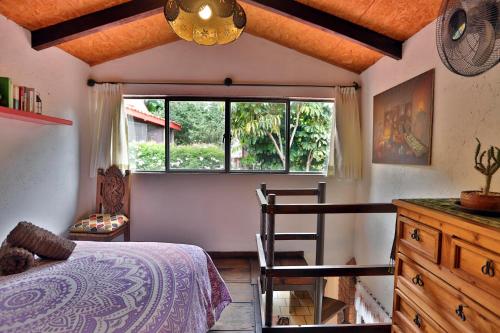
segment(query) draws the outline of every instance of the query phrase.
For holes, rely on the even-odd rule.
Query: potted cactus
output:
[[[500,212],[500,193],[490,191],[492,176],[500,169],[500,148],[492,146],[484,151],[481,151],[481,144],[480,140],[476,138],[477,142],[478,142],[475,154],[475,168],[486,177],[485,181],[485,185],[481,191],[465,191],[461,193],[461,205],[467,208],[481,211]]]

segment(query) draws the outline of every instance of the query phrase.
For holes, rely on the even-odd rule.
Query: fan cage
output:
[[[450,0],[444,2],[441,9],[441,13],[437,20],[436,33],[436,41],[438,53],[444,64],[449,70],[457,74],[465,76],[475,76],[484,72],[493,67],[500,62],[500,14],[498,9],[500,8],[500,0],[494,1]],[[473,61],[479,46],[481,36],[485,34],[485,29],[481,21],[485,19],[496,23],[496,37],[492,51],[488,58],[480,65],[477,64]],[[449,23],[454,12],[462,8],[467,14],[467,25],[462,37],[455,41],[451,39],[452,34]],[[476,11],[476,18],[471,14],[472,10]],[[496,11],[491,9],[496,6]]]

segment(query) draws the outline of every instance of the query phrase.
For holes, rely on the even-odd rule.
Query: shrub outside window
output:
[[[225,102],[183,101],[170,101],[169,108],[170,121],[176,124],[181,128],[177,130],[170,128],[169,153],[170,170],[183,170],[200,171],[221,170],[225,170],[225,152],[223,139],[225,130]]]
[[[124,99],[124,107],[127,114],[129,132],[129,169],[136,171],[165,171],[165,100],[161,99]]]

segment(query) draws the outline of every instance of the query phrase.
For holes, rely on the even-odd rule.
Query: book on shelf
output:
[[[25,111],[30,112],[35,112],[35,92],[34,88],[27,88],[27,106]]]
[[[13,85],[13,109],[17,109],[16,110],[20,109],[19,91],[19,87],[17,85]]]
[[[40,93],[37,91],[34,92],[36,93],[35,100],[36,110],[34,111],[38,114],[42,114],[42,101],[40,97]]]
[[[0,77],[0,106],[2,106],[17,110],[41,114],[42,112],[42,103],[39,92],[32,88],[27,87],[23,86],[14,85],[11,79],[6,77]]]
[[[8,107],[9,108],[13,108],[13,86],[12,81],[10,78],[6,77],[0,77],[0,106]]]
[[[21,86],[19,87],[20,105],[19,110],[20,110],[24,111],[25,109],[26,100],[25,91],[25,87]]]

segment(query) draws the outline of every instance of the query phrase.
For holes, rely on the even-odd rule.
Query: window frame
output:
[[[250,103],[266,103],[285,104],[285,158],[286,156],[285,164],[285,168],[282,170],[233,170],[230,169],[230,146],[232,137],[230,133],[230,128],[226,135],[229,135],[230,139],[228,144],[229,150],[229,158],[228,173],[233,174],[289,174],[289,165],[290,157],[289,153],[290,149],[289,148],[290,132],[289,128],[290,106],[290,100],[283,98],[262,98],[238,97],[234,98],[228,98],[229,120],[229,127],[231,122],[230,116],[231,110],[231,102]]]
[[[335,106],[335,98],[313,98],[291,97],[228,97],[206,96],[176,95],[124,95],[122,99],[151,99],[164,100],[165,106],[165,117],[166,122],[165,131],[165,171],[145,171],[147,170],[131,171],[134,173],[157,174],[256,174],[303,175],[322,176],[327,174],[323,171],[298,172],[290,171],[290,137],[291,133],[290,128],[291,102],[312,102],[333,103]],[[285,104],[285,130],[286,152],[285,169],[281,170],[231,170],[231,102],[268,103],[276,103]],[[223,140],[224,144],[224,168],[219,170],[187,169],[170,169],[170,162],[170,102],[223,102],[225,119]]]
[[[181,173],[187,173],[194,174],[192,173],[207,174],[220,174],[227,173],[228,168],[227,161],[227,145],[226,140],[228,124],[227,100],[225,98],[190,96],[165,96],[165,108],[166,124],[170,124],[170,102],[220,102],[224,103],[224,109],[225,121],[223,138],[224,146],[224,168],[211,170],[197,169],[170,169],[170,133],[168,132],[170,129],[169,125],[165,127],[165,135],[167,135],[165,142],[165,173],[170,173],[174,174]]]

